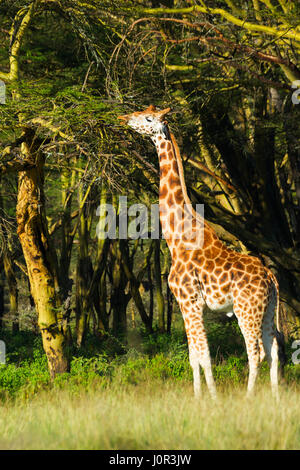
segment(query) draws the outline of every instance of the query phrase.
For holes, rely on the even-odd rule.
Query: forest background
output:
[[[6,345],[6,364],[0,367],[0,384],[3,400],[31,397],[44,388],[71,386],[102,387],[172,380],[189,387],[191,382],[185,334],[179,309],[167,285],[170,257],[164,240],[147,238],[103,239],[97,237],[97,228],[106,222],[98,208],[109,202],[119,214],[119,196],[127,196],[129,205],[142,204],[149,209],[158,199],[159,172],[155,150],[149,141],[120,126],[116,116],[154,105],[160,108],[171,107],[169,122],[181,148],[188,191],[194,204],[204,204],[205,217],[229,247],[259,257],[276,275],[280,285],[280,321],[287,345],[288,362],[285,383],[298,387],[299,367],[292,362],[293,342],[299,337],[300,317],[300,223],[299,92],[300,6],[297,1],[283,0],[158,1],[0,0],[0,338]],[[219,315],[209,315],[206,320],[215,373],[220,384],[243,385],[248,373],[244,344],[235,319]],[[297,446],[297,429],[295,440],[285,445]]]

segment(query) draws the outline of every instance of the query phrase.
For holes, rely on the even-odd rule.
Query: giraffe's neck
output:
[[[189,247],[189,249],[207,249],[209,244],[213,244],[218,241],[218,237],[210,226],[204,221],[203,217],[194,210],[187,194],[180,153],[174,136],[170,133],[166,127],[164,133],[157,134],[153,139],[159,157],[160,175],[159,203],[160,215],[162,230],[171,251],[178,245]]]

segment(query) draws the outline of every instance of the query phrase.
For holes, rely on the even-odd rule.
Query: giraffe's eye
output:
[[[152,122],[152,118],[150,117],[146,117],[146,119],[148,122]]]

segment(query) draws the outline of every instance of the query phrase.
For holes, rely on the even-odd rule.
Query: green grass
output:
[[[172,336],[155,334],[150,336],[139,333],[132,334],[126,346],[110,337],[101,343],[91,336],[82,350],[72,349],[71,373],[60,375],[51,383],[40,338],[27,331],[12,336],[9,332],[2,332],[1,337],[7,344],[7,364],[0,366],[0,449],[157,449],[300,449],[300,409],[299,404],[300,380],[300,366],[288,362],[285,381],[280,388],[280,404],[275,403],[270,392],[269,373],[267,365],[263,363],[258,378],[255,396],[250,400],[246,400],[246,386],[248,373],[247,360],[240,337],[234,325],[212,326],[209,333],[213,362],[213,372],[216,380],[219,400],[216,404],[209,397],[203,376],[202,381],[203,394],[200,400],[193,399],[192,374],[188,360],[187,346],[184,333],[178,330]]]

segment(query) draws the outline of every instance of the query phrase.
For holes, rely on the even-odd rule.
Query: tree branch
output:
[[[200,13],[214,15],[219,15],[231,23],[237,26],[247,30],[254,33],[258,32],[277,37],[285,36],[285,37],[296,41],[300,41],[300,34],[292,27],[288,28],[276,27],[272,27],[259,24],[252,23],[241,19],[236,17],[223,9],[219,8],[212,8],[204,7],[197,5],[191,7],[181,8],[144,8],[140,10],[143,14],[159,15],[160,14],[195,14]]]

